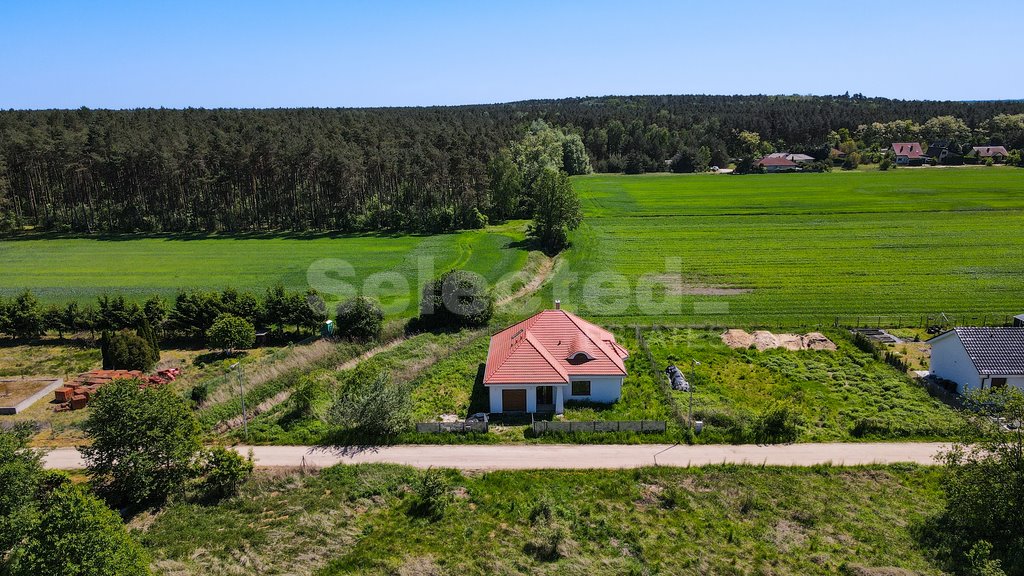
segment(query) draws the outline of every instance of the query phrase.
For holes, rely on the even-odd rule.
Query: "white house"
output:
[[[950,330],[931,339],[931,374],[956,383],[958,393],[987,388],[996,388],[1004,386],[1014,386],[1024,390],[1024,327],[964,328]]]
[[[556,309],[543,311],[492,336],[488,353],[484,382],[489,394],[491,412],[553,412],[561,415],[566,401],[573,400],[612,403],[620,398],[623,379],[627,374],[624,362],[629,353],[616,342],[613,334],[564,310],[556,303]]]

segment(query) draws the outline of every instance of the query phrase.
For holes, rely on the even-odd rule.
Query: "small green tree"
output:
[[[8,322],[13,336],[22,339],[32,339],[39,338],[44,333],[43,322],[43,311],[34,295],[27,289],[14,298],[7,307]]]
[[[576,134],[568,134],[562,142],[563,162],[563,170],[570,175],[577,175],[588,174],[592,172],[589,156],[581,137]]]
[[[225,354],[229,354],[236,349],[244,349],[252,347],[255,342],[255,329],[251,323],[244,319],[228,314],[222,314],[207,331],[206,336],[208,347],[221,349]]]
[[[41,455],[27,446],[33,430],[24,425],[10,430],[0,429],[0,573],[3,573],[4,559],[10,556],[15,547],[22,542],[38,520],[38,506],[35,498],[38,484],[43,476]]]
[[[373,301],[365,297],[355,297],[340,303],[337,307],[336,316],[338,336],[358,341],[370,341],[379,340],[382,334],[385,314],[382,309]]]
[[[549,251],[556,252],[568,245],[568,232],[574,230],[582,223],[582,212],[579,199],[566,174],[555,170],[549,169],[542,172],[534,187],[535,201],[535,210],[529,232],[534,237]]]
[[[451,329],[486,325],[493,315],[494,301],[493,295],[487,287],[484,279],[478,275],[464,270],[452,270],[424,286],[421,300],[419,322],[425,327]]]
[[[121,330],[112,333],[105,331],[101,339],[101,349],[104,369],[130,370],[149,371],[154,365],[158,357],[158,352],[154,352],[148,342],[136,333],[128,330]]]
[[[125,575],[148,574],[147,563],[142,549],[126,531],[119,517],[102,503],[60,473],[46,472],[42,469],[40,453],[29,448],[28,443],[32,430],[25,425],[11,430],[0,430],[0,574],[20,575]]]
[[[138,506],[161,502],[173,493],[182,491],[186,481],[193,476],[196,457],[201,445],[199,424],[187,402],[170,387],[142,388],[139,380],[114,380],[101,388],[90,402],[89,414],[82,427],[91,443],[80,448],[93,484],[98,491],[113,502],[121,505]]]
[[[53,474],[48,479],[40,501],[40,517],[22,544],[15,552],[15,559],[9,573],[13,575],[92,576],[132,576],[149,574],[148,559],[142,547],[126,530],[120,517],[102,502],[75,485],[65,476]]]
[[[244,458],[236,452],[223,447],[216,447],[204,452],[201,474],[202,479],[200,489],[204,498],[211,500],[218,500],[233,496],[237,493],[239,488],[252,474],[254,467],[252,457]]]
[[[398,434],[407,429],[411,421],[412,408],[411,391],[408,386],[394,383],[385,371],[374,376],[361,371],[349,377],[342,390],[341,394],[328,411],[327,419],[334,425],[349,430],[353,430],[364,436],[374,438],[387,438]]]
[[[981,553],[974,547],[983,540],[986,561],[990,553],[1009,570],[1008,574],[1024,574],[1024,427],[1024,394],[1013,387],[977,392],[967,396],[971,407],[970,427],[965,437],[944,454],[945,478],[942,486],[946,494],[947,507],[940,521],[951,540],[950,547],[955,555],[963,555],[966,563],[981,563]],[[968,559],[971,550],[975,553]]]

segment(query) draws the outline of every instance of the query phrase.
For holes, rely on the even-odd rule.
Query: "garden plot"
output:
[[[828,337],[818,332],[812,332],[805,334],[775,334],[771,332],[762,330],[749,333],[741,329],[729,329],[721,337],[723,342],[731,348],[749,348],[753,346],[759,351],[775,348],[783,348],[789,350],[836,350],[836,346]]]

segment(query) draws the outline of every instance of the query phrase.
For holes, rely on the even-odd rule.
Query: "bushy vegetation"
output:
[[[146,555],[138,543],[127,533],[119,516],[81,486],[76,485],[62,473],[46,472],[42,469],[40,454],[28,448],[27,443],[32,431],[24,427],[11,430],[0,430],[0,573],[16,576],[44,574],[58,576],[104,576],[110,574],[130,576],[149,574]]]
[[[153,349],[152,344],[136,333],[128,330],[119,330],[114,332],[104,331],[101,338],[100,344],[103,369],[149,371],[159,359],[159,351]]]
[[[337,466],[317,473],[259,475],[244,487],[240,498],[207,508],[187,503],[173,504],[140,533],[157,564],[190,574],[237,571],[256,564],[269,574],[286,570],[300,553],[308,571],[317,574],[455,573],[552,574],[703,573],[707,574],[764,573],[787,575],[938,573],[931,551],[916,538],[920,527],[943,506],[940,470],[913,466],[849,468],[785,468],[728,466],[682,469],[655,468],[615,471],[509,471],[467,475],[380,465]],[[426,493],[445,502],[441,516],[411,514]]]
[[[194,476],[195,459],[200,447],[200,427],[191,407],[169,387],[143,388],[140,381],[124,379],[114,381],[102,387],[90,401],[89,414],[82,428],[92,442],[81,448],[93,487],[110,501],[121,506],[138,507],[161,503],[173,494],[184,494],[188,480]]]
[[[372,439],[387,439],[407,430],[411,422],[411,403],[409,385],[392,382],[389,374],[383,371],[370,379],[364,374],[349,379],[340,391],[340,395],[327,413],[327,418],[330,423],[343,430],[352,432],[361,438]]]
[[[336,310],[337,335],[342,338],[346,338],[358,341],[372,341],[379,340],[382,334],[385,315],[380,306],[375,302],[365,297],[355,297],[339,303]]]
[[[942,487],[946,495],[947,508],[933,519],[935,529],[930,538],[940,544],[950,563],[972,574],[996,575],[1003,573],[1012,576],[1024,574],[1024,431],[1020,428],[1024,420],[1024,394],[1013,387],[977,392],[969,398],[972,415],[968,436],[944,454],[945,466]]]
[[[483,277],[463,270],[450,270],[437,279],[429,282],[424,286],[420,303],[420,311],[418,327],[437,329],[456,329],[486,325],[494,311],[494,298],[490,288]]]
[[[206,332],[206,342],[212,348],[222,349],[226,355],[236,349],[242,349],[251,348],[254,344],[256,339],[254,326],[248,320],[224,313],[220,315]]]

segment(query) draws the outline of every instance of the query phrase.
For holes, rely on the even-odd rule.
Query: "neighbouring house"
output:
[[[967,155],[967,157],[979,159],[992,158],[994,162],[1005,162],[1008,155],[1008,152],[1004,146],[975,146]]]
[[[799,165],[795,162],[784,156],[780,156],[776,153],[765,157],[761,159],[757,162],[757,166],[763,169],[767,172],[776,172],[793,171],[799,169]]]
[[[935,376],[956,383],[957,392],[962,394],[966,392],[980,389],[1013,386],[1024,390],[1024,327],[999,327],[985,328],[959,327],[940,334],[929,341],[931,348],[930,372]]]
[[[623,379],[627,373],[624,363],[628,351],[617,343],[613,334],[566,311],[556,302],[555,309],[543,311],[491,336],[483,382],[489,393],[491,413],[542,412],[562,413],[565,402],[575,400],[611,404],[620,398]]]
[[[955,142],[947,140],[933,141],[929,145],[928,150],[925,156],[936,163],[941,164],[953,164],[958,165],[963,163],[963,159],[960,148]]]
[[[1013,320],[1013,326],[1016,327],[1024,327],[1024,314],[1020,314],[1020,315],[1015,316]]]
[[[912,143],[894,143],[890,146],[896,157],[896,164],[906,166],[922,165],[926,159],[920,143],[914,142]]]

